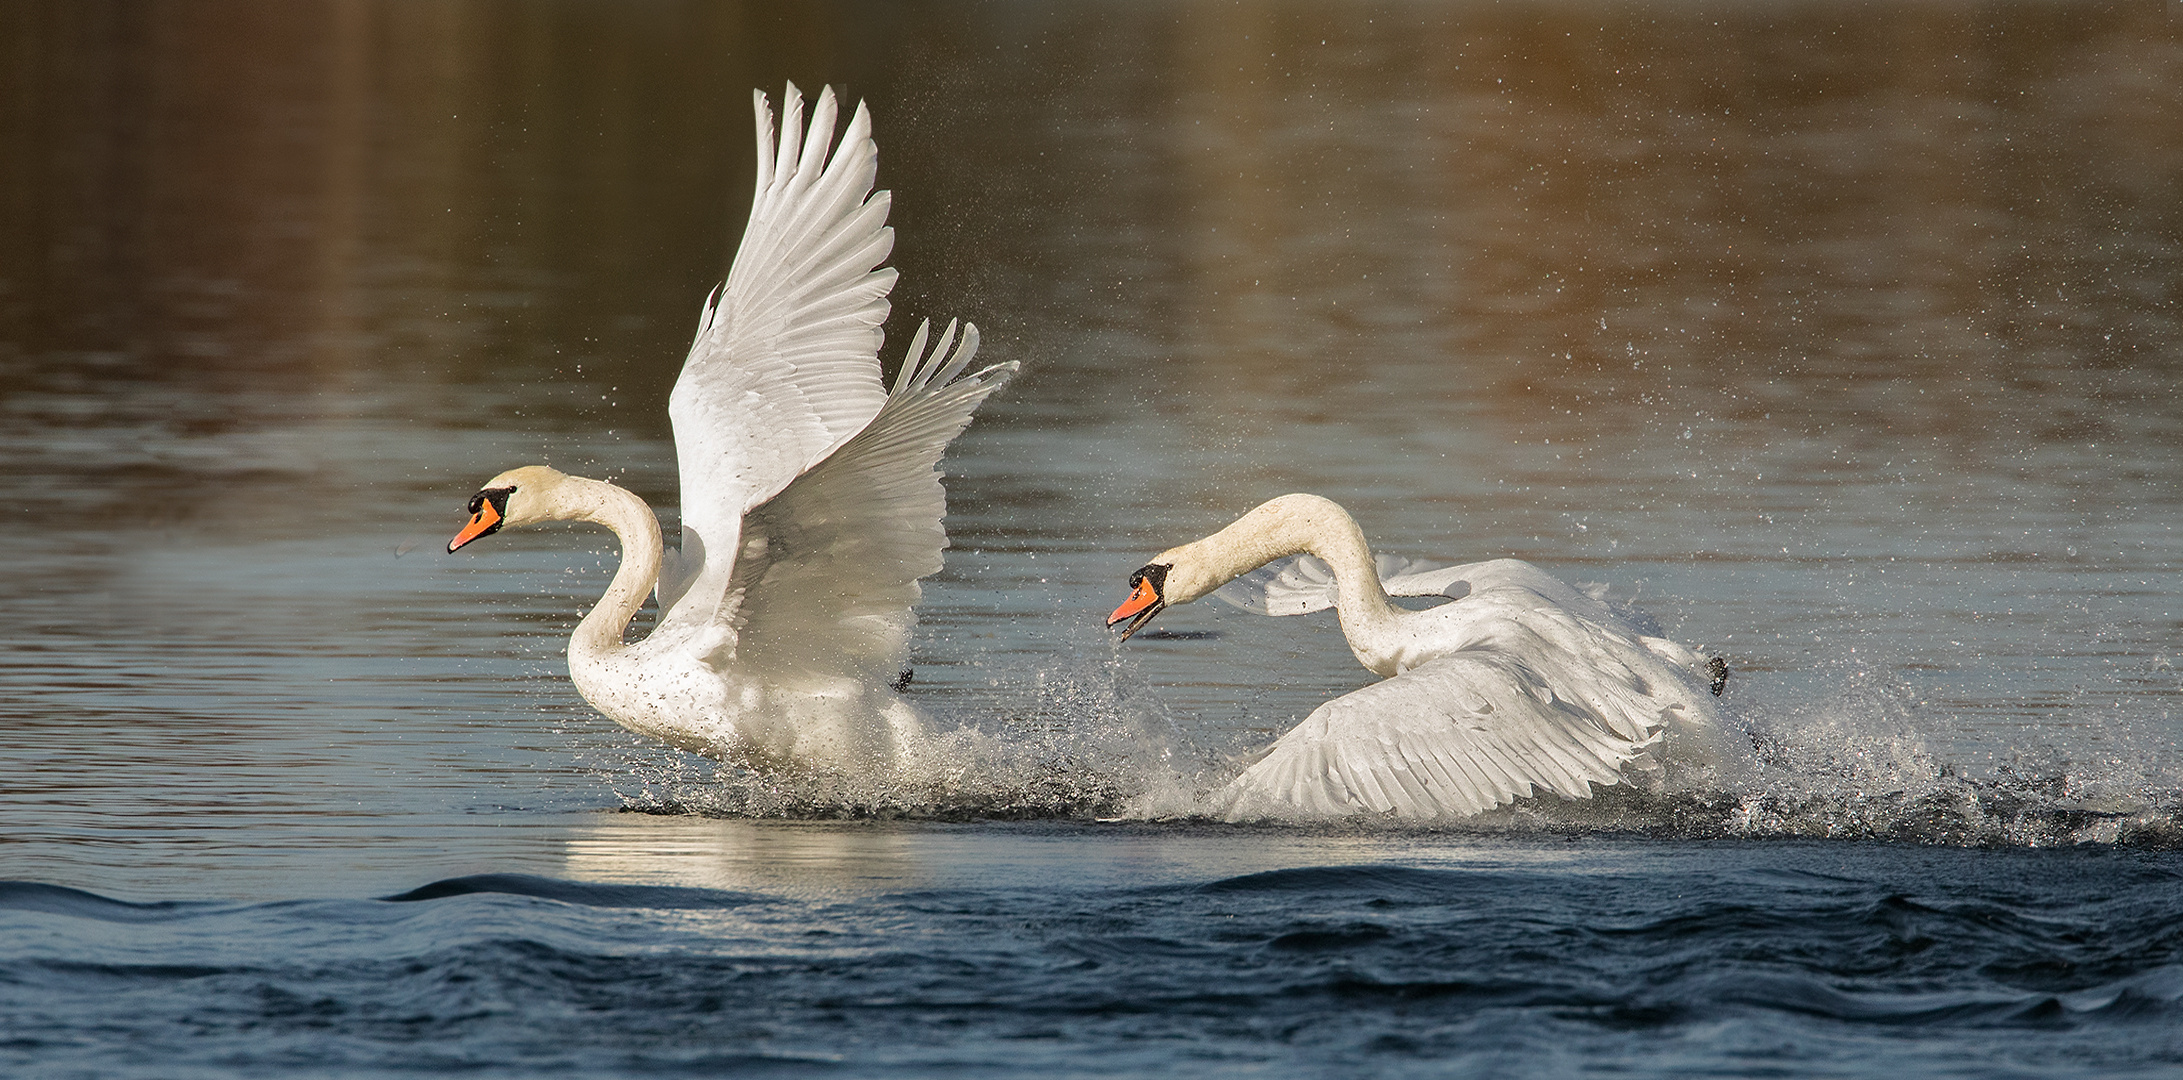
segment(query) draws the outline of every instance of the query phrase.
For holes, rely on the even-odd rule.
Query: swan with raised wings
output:
[[[602,524],[619,537],[623,558],[602,600],[578,623],[567,648],[571,679],[587,702],[625,727],[694,752],[755,764],[864,769],[889,766],[914,750],[923,722],[896,692],[923,577],[942,569],[945,498],[936,466],[948,443],[966,427],[975,408],[1016,369],[1012,362],[964,374],[979,344],[975,327],[917,330],[892,389],[882,385],[878,356],[895,270],[879,266],[892,248],[888,192],[874,191],[876,148],[861,104],[829,159],[838,106],[830,88],[818,97],[806,132],[800,93],[788,86],[778,143],[767,97],[755,93],[758,161],[754,208],[727,280],[709,301],[669,403],[681,480],[681,550],[666,550],[658,518],[637,495],[614,485],[532,465],[496,475],[469,501],[470,522],[447,544],[450,553],[502,528],[565,520]],[[656,591],[661,615],[647,637],[625,644],[625,633],[646,597]]]
[[[1431,570],[1372,555],[1358,525],[1342,507],[1317,495],[1293,494],[1270,500],[1213,535],[1162,553],[1130,577],[1131,596],[1110,615],[1109,626],[1125,623],[1124,641],[1165,608],[1212,594],[1263,614],[1292,615],[1334,607],[1353,655],[1383,680],[1323,704],[1211,798],[1210,809],[1231,820],[1266,817],[1336,817],[1367,812],[1415,819],[1460,818],[1545,791],[1574,799],[1590,798],[1594,787],[1656,780],[1664,751],[1692,764],[1716,765],[1721,719],[1711,701],[1725,685],[1727,668],[1663,637],[1642,615],[1575,589],[1525,562],[1509,559]],[[1447,602],[1417,611],[1395,605],[1389,595],[1446,597]]]

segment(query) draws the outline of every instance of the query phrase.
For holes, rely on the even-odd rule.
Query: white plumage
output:
[[[1290,495],[1269,501],[1210,537],[1162,553],[1133,577],[1134,594],[1109,619],[1134,631],[1163,608],[1211,594],[1258,613],[1284,615],[1336,608],[1352,651],[1363,665],[1386,679],[1321,705],[1212,797],[1212,810],[1232,820],[1265,817],[1329,817],[1370,813],[1417,819],[1460,818],[1545,791],[1579,800],[1601,787],[1654,778],[1671,748],[1680,762],[1710,766],[1717,759],[1720,718],[1710,700],[1726,670],[1662,636],[1643,616],[1571,587],[1525,562],[1509,559],[1439,569],[1371,554],[1353,519],[1340,506],[1314,495]],[[1415,612],[1392,604],[1388,596],[1447,596],[1450,602]]]
[[[472,522],[449,545],[450,552],[499,528],[556,520],[586,520],[610,527],[622,541],[623,561],[606,593],[570,637],[571,680],[594,707],[629,728],[698,752],[750,762],[860,769],[891,763],[914,748],[922,723],[890,686],[903,666],[921,578],[941,569],[945,499],[936,464],[978,405],[1016,369],[1012,362],[964,374],[979,345],[975,327],[917,330],[893,388],[882,385],[878,358],[895,272],[879,265],[892,249],[888,194],[873,191],[877,154],[861,104],[834,148],[837,105],[831,89],[820,94],[806,130],[801,96],[792,84],[784,94],[782,138],[763,93],[754,96],[758,136],[757,183],[751,216],[727,281],[709,302],[669,403],[681,476],[681,550],[665,550],[656,516],[638,497],[618,487],[534,465],[497,475],[472,499]],[[655,587],[662,612],[652,633],[632,645],[621,640],[632,617]]]

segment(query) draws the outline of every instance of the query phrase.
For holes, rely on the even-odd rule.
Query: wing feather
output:
[[[1375,569],[1388,596],[1448,596],[1454,599],[1509,586],[1526,588],[1586,617],[1622,628],[1634,619],[1657,632],[1648,619],[1624,605],[1605,603],[1520,560],[1506,558],[1450,567],[1383,553],[1375,555]],[[1339,592],[1329,565],[1309,554],[1277,559],[1222,586],[1211,595],[1233,606],[1260,614],[1278,616],[1305,614],[1334,607]]]
[[[1237,578],[1213,592],[1213,596],[1233,606],[1259,614],[1279,616],[1306,614],[1335,606],[1337,589],[1330,566],[1309,554],[1280,558]],[[1396,592],[1396,586],[1407,576],[1438,566],[1432,563],[1382,553],[1375,556],[1375,567],[1390,595],[1426,595],[1440,591],[1436,588],[1420,593]]]
[[[781,680],[851,676],[870,686],[895,678],[904,660],[921,578],[941,569],[946,503],[937,466],[948,443],[965,429],[976,407],[1015,371],[1012,361],[954,379],[977,350],[976,328],[950,326],[926,352],[928,329],[921,325],[894,391],[867,427],[742,519],[743,548],[729,590],[735,609],[740,663]]]
[[[746,511],[772,497],[870,423],[888,400],[879,378],[878,352],[895,272],[879,265],[891,251],[887,193],[872,191],[878,163],[867,110],[859,105],[838,146],[832,141],[839,107],[830,88],[820,93],[807,128],[802,95],[791,83],[784,93],[778,134],[766,95],[756,92],[757,172],[751,215],[726,282],[709,301],[669,405],[681,475],[682,549],[661,579],[662,632],[687,635],[733,618],[726,606]]]
[[[1494,605],[1473,645],[1323,704],[1214,797],[1212,807],[1230,820],[1262,817],[1379,814],[1426,819],[1463,817],[1546,791],[1574,799],[1622,782],[1622,768],[1648,754],[1674,723],[1703,717],[1693,686],[1639,644],[1610,628],[1543,605],[1512,603],[1506,591],[1484,599]]]

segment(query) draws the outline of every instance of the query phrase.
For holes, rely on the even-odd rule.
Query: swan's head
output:
[[[1315,538],[1356,533],[1355,524],[1340,506],[1318,495],[1294,493],[1267,501],[1210,536],[1163,552],[1130,577],[1131,596],[1109,616],[1109,627],[1129,621],[1121,640],[1126,640],[1167,606],[1187,603],[1206,596],[1233,579],[1273,560],[1311,549]],[[1355,538],[1361,551],[1361,534]]]
[[[547,466],[527,466],[502,473],[486,483],[471,499],[468,505],[470,520],[448,544],[447,550],[451,553],[475,540],[506,527],[520,527],[553,519],[551,493],[567,476]]]
[[[1128,621],[1121,640],[1125,641],[1163,609],[1168,602],[1161,592],[1171,565],[1155,562],[1138,569],[1130,578],[1131,595],[1111,613],[1108,623],[1109,627]]]
[[[1223,574],[1209,566],[1198,550],[1205,542],[1201,541],[1164,552],[1132,574],[1129,580],[1131,594],[1108,618],[1108,627],[1128,622],[1121,639],[1125,641],[1167,606],[1192,602],[1210,593],[1234,577],[1233,573]]]

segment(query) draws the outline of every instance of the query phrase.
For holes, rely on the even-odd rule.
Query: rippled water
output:
[[[2178,1063],[2179,564],[2183,44],[2162,5],[1146,6],[609,6],[18,4],[0,13],[0,184],[0,603],[13,627],[0,669],[0,1064],[66,1075],[372,1074],[459,1065],[498,1073],[1262,1071],[1872,1075],[2159,1074]],[[872,102],[898,233],[896,317],[971,317],[993,356],[1026,364],[949,457],[953,548],[921,611],[913,700],[979,735],[946,789],[815,793],[668,753],[598,719],[566,685],[561,642],[613,565],[604,535],[539,530],[454,559],[438,552],[480,479],[535,459],[673,500],[664,395],[747,198],[748,88],[831,81]],[[1337,498],[1387,551],[1456,561],[1508,554],[1634,594],[1680,639],[1731,658],[1730,703],[1756,735],[1760,770],[1732,791],[1528,805],[1429,833],[1212,827],[1179,808],[1321,700],[1365,684],[1329,617],[1271,620],[1195,605],[1118,651],[1098,622],[1142,559],[1290,489]]]
[[[381,899],[127,904],[49,885],[0,887],[0,913],[38,943],[6,957],[7,1054],[84,1072],[137,1073],[147,1061],[306,1068],[319,1076],[445,1070],[635,1074],[840,1072],[892,1075],[1399,1073],[1869,1075],[1875,1063],[1932,1076],[2150,1075],[2177,1060],[2183,912],[2174,861],[2113,851],[1898,851],[1873,878],[1870,854],[1812,842],[1671,847],[1608,840],[1561,846],[1437,838],[1405,843],[1250,832],[997,826],[903,830],[693,820],[664,827],[608,823],[579,834],[572,862],[614,885],[503,873],[448,879]]]

